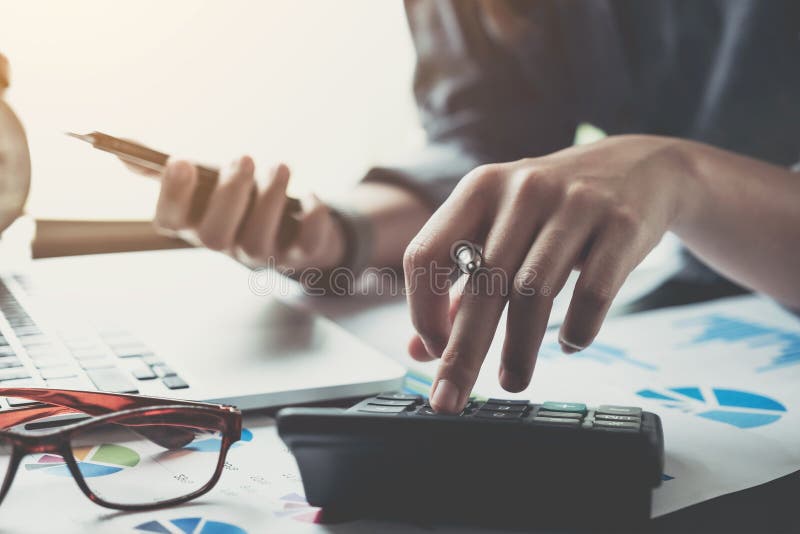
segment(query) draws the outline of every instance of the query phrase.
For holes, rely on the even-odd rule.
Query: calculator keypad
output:
[[[549,401],[539,404],[533,404],[524,400],[491,398],[485,401],[481,401],[471,398],[462,412],[456,415],[437,414],[422,396],[402,393],[387,393],[363,401],[349,410],[357,413],[393,416],[412,416],[452,418],[470,418],[508,423],[518,423],[598,431],[621,432],[641,432],[642,410],[638,407],[603,405],[596,408],[591,408],[582,403]]]

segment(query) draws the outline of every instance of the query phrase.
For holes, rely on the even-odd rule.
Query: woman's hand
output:
[[[198,221],[190,219],[190,208],[198,180],[195,166],[184,160],[170,160],[161,179],[161,188],[154,223],[164,232],[176,234],[189,241],[210,249],[227,253],[251,267],[269,266],[298,271],[308,267],[326,268],[338,265],[344,253],[344,240],[340,226],[332,217],[328,208],[313,195],[302,200],[303,209],[300,215],[300,229],[296,239],[285,249],[279,248],[277,237],[280,223],[286,200],[286,191],[290,176],[290,170],[283,164],[272,167],[261,180],[256,178],[254,161],[246,155],[220,171],[218,184],[211,194],[206,209]],[[256,198],[249,212],[247,208],[253,187],[257,187]]]
[[[570,148],[545,157],[482,166],[467,175],[409,245],[403,260],[412,318],[418,335],[410,344],[410,353],[417,359],[442,358],[430,398],[435,411],[459,412],[471,392],[507,301],[509,306],[499,379],[503,388],[516,393],[529,385],[553,301],[574,268],[582,270],[560,333],[561,348],[568,353],[583,349],[593,341],[612,301],[627,276],[671,227],[699,205],[701,190],[692,179],[691,163],[684,156],[683,141],[649,136],[619,136],[590,145]],[[447,290],[433,282],[433,273],[451,265],[451,246],[459,240],[468,240],[483,246],[483,269],[470,276],[451,319],[447,316],[450,305]]]

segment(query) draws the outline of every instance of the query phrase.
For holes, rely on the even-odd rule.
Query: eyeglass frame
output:
[[[32,406],[0,412],[0,436],[12,446],[11,456],[0,489],[0,506],[8,493],[22,460],[26,455],[46,453],[61,455],[73,478],[83,493],[93,502],[103,507],[124,511],[140,511],[161,509],[187,502],[203,495],[212,489],[218,482],[224,469],[228,451],[233,444],[241,439],[242,423],[242,412],[233,406],[128,394],[42,388],[0,388],[0,396],[22,398],[47,404],[51,406]],[[124,504],[110,502],[95,494],[86,482],[72,451],[71,438],[76,431],[135,416],[144,417],[191,412],[213,416],[222,422],[219,458],[213,475],[202,487],[186,495],[158,502],[138,504]],[[8,428],[62,414],[85,415],[89,418],[44,432],[36,432],[29,430],[8,430]],[[102,401],[107,401],[112,407],[104,405]],[[187,427],[191,426],[187,415]]]

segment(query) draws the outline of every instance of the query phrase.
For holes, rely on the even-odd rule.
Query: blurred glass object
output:
[[[4,230],[21,215],[29,191],[31,171],[30,156],[25,132],[19,120],[4,98],[5,90],[10,84],[10,71],[7,59],[0,53],[0,233]]]
[[[19,269],[31,259],[31,244],[35,231],[35,225],[32,219],[22,216],[25,203],[30,188],[31,166],[30,157],[26,135],[22,124],[4,98],[6,89],[10,86],[10,71],[9,64],[5,56],[0,53],[0,270],[5,271]]]

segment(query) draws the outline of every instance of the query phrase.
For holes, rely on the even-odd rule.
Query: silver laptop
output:
[[[127,392],[234,404],[245,410],[367,395],[400,388],[405,371],[402,366],[372,349],[326,319],[290,305],[277,297],[297,290],[290,282],[275,276],[270,283],[254,279],[251,271],[225,256],[204,250],[185,250],[99,255],[34,261],[21,272],[0,275],[0,386],[33,386]],[[26,400],[0,398],[0,410],[22,405]]]

